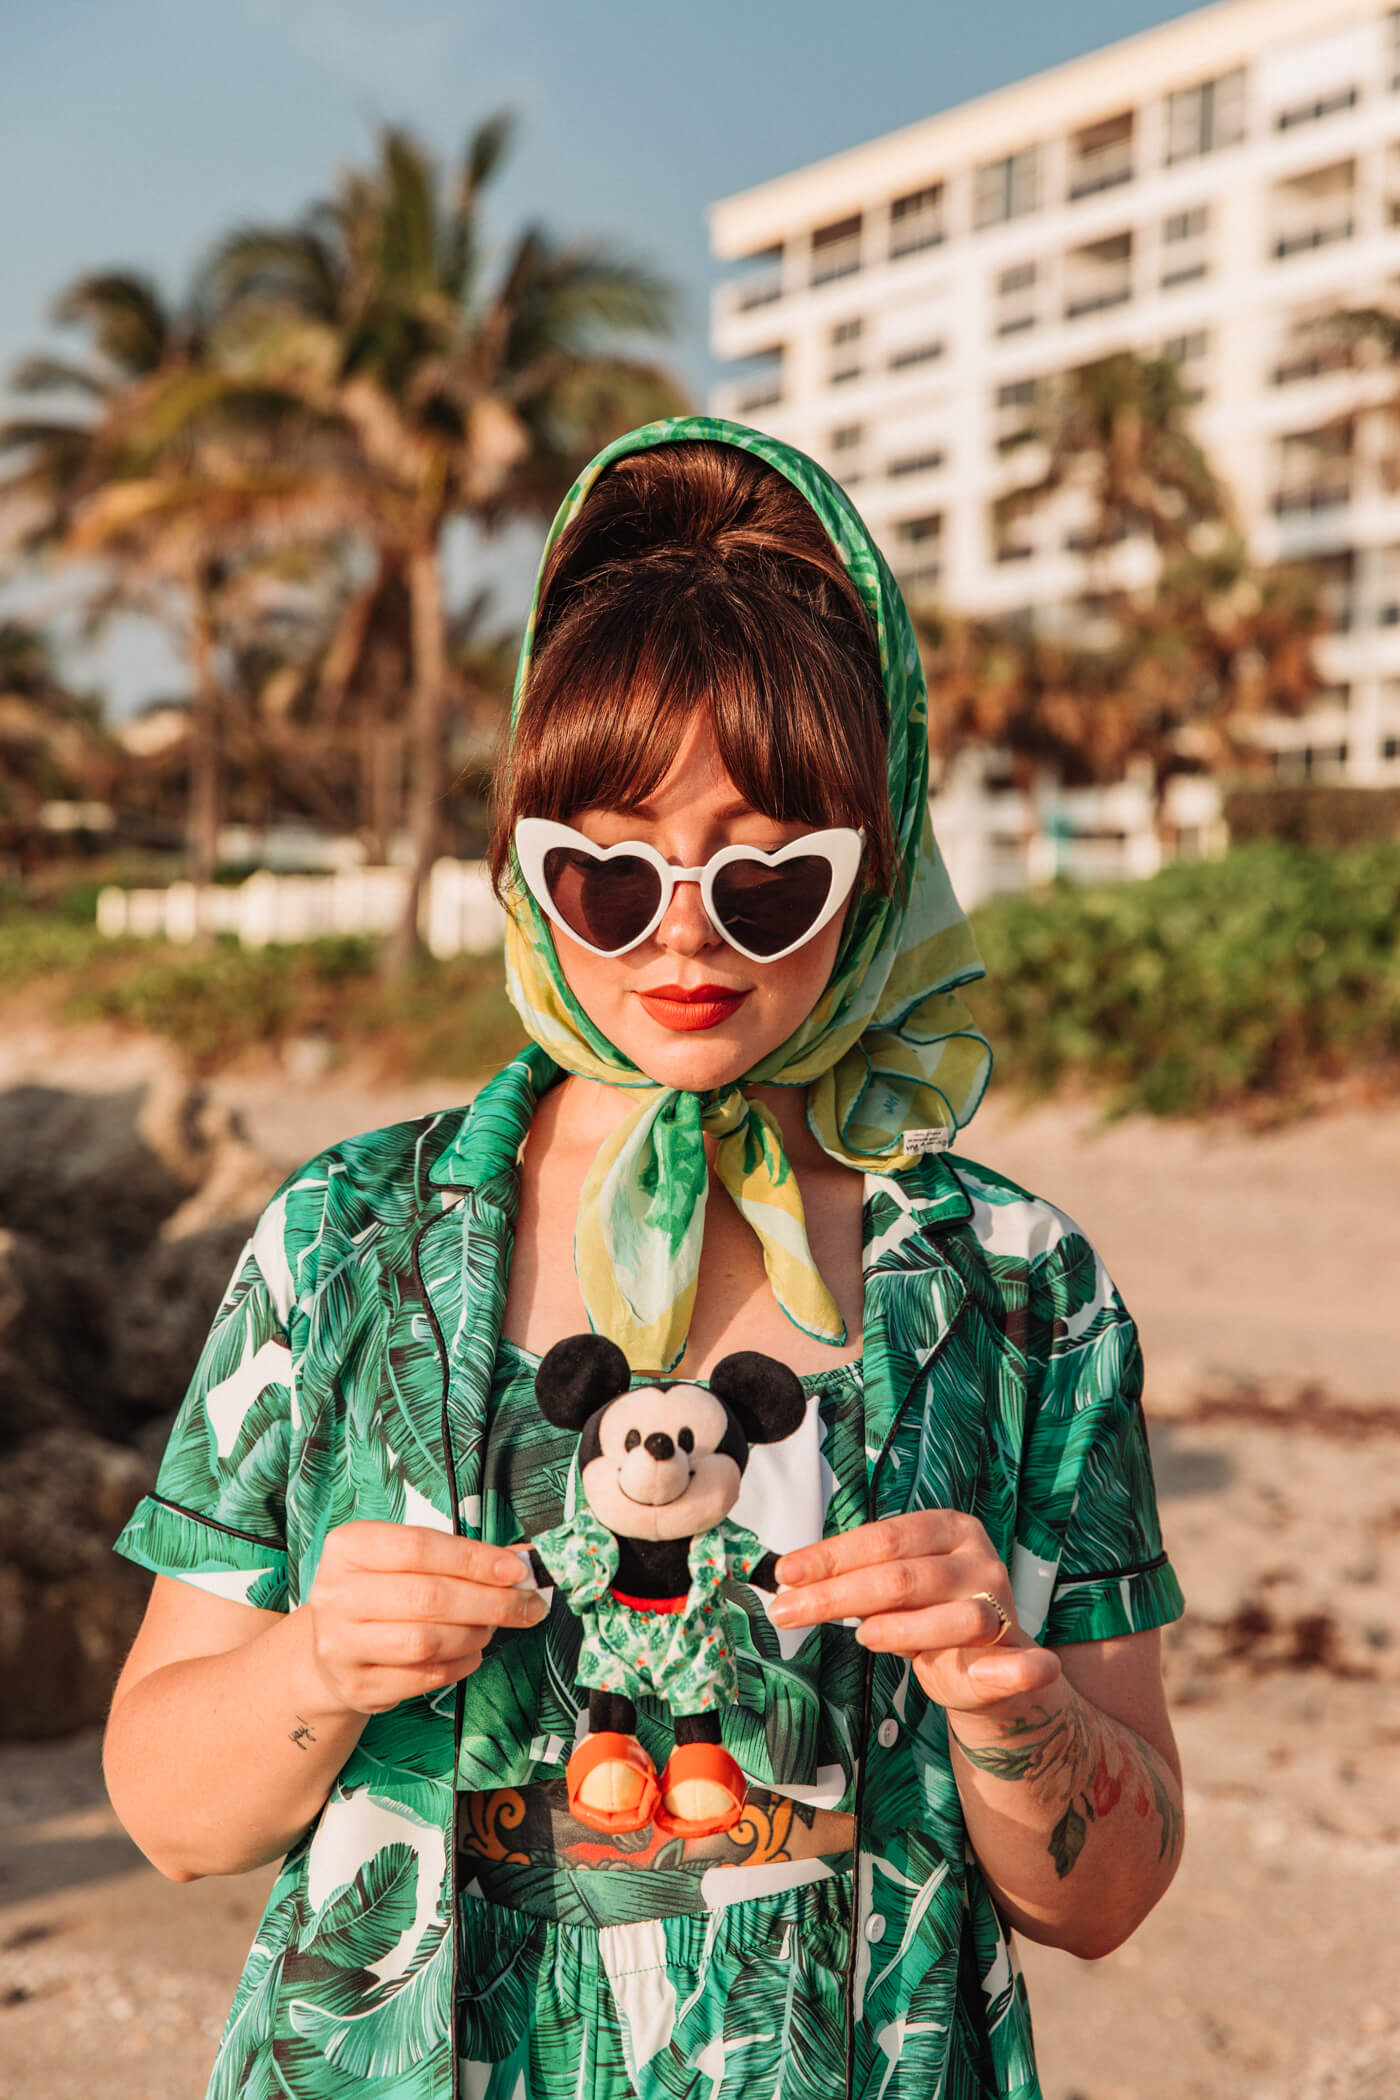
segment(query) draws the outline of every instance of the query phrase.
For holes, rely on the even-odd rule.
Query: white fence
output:
[[[405,906],[409,874],[399,867],[347,868],[328,875],[281,875],[261,870],[236,887],[177,882],[162,890],[102,889],[97,902],[97,926],[105,936],[158,936],[185,944],[204,934],[228,933],[250,948],[344,934],[384,935],[397,925]],[[505,919],[483,865],[442,858],[434,864],[420,901],[418,926],[433,955],[486,954],[502,946]]]
[[[1159,810],[1148,780],[1084,790],[1041,789],[1034,794],[989,791],[979,779],[956,776],[931,805],[935,830],[959,901],[970,909],[994,896],[1031,887],[1063,874],[1076,881],[1099,882],[1150,876],[1170,857],[1204,857],[1225,851],[1228,840],[1217,787],[1206,777],[1178,776],[1170,782]],[[384,935],[398,924],[409,878],[402,867],[349,868],[327,874],[291,875],[262,870],[237,886],[174,884],[159,890],[104,889],[98,897],[97,924],[103,935],[161,936],[186,943],[205,933],[230,933],[248,948],[342,934]],[[501,947],[505,921],[483,865],[442,858],[434,864],[420,901],[419,930],[433,955],[485,954]]]

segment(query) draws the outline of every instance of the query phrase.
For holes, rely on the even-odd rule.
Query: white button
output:
[[[886,1928],[886,1920],[881,1914],[873,1913],[866,1920],[864,1928],[866,1939],[872,1943],[877,1943],[883,1938]]]
[[[899,1730],[898,1723],[892,1718],[887,1718],[879,1724],[877,1731],[877,1740],[880,1746],[886,1748],[893,1747],[898,1740]]]

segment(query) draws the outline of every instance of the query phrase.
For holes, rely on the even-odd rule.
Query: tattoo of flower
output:
[[[1181,1816],[1167,1768],[1155,1750],[1131,1729],[1109,1719],[1075,1695],[1052,1713],[1043,1706],[1003,1724],[1001,1743],[970,1747],[959,1740],[959,1748],[971,1766],[1007,1783],[1027,1783],[1036,1797],[1050,1805],[1062,1803],[1062,1811],[1051,1830],[1048,1848],[1058,1878],[1064,1879],[1079,1858],[1092,1823],[1111,1814],[1125,1796],[1138,1816],[1145,1817],[1155,1809],[1159,1827],[1159,1858],[1174,1857],[1181,1841]]]

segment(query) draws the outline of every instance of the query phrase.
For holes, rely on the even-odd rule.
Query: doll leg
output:
[[[698,1713],[677,1715],[674,1722],[675,1748],[660,1779],[661,1800],[654,1817],[655,1827],[667,1836],[696,1837],[718,1833],[733,1827],[740,1817],[746,1798],[746,1782],[741,1769],[721,1746],[721,1725],[717,1708]]]
[[[589,1700],[589,1733],[571,1755],[566,1774],[570,1814],[587,1827],[603,1833],[623,1834],[643,1829],[652,1821],[658,1798],[655,1767],[635,1735],[636,1713],[633,1702],[621,1694],[592,1689]]]
[[[612,1732],[630,1736],[636,1733],[637,1718],[635,1706],[631,1700],[621,1694],[594,1689],[589,1693],[589,1733]]]

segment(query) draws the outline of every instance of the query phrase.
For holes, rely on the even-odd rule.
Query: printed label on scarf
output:
[[[941,1152],[951,1145],[954,1133],[945,1126],[930,1128],[906,1129],[901,1133],[904,1151],[913,1154],[925,1154]]]

